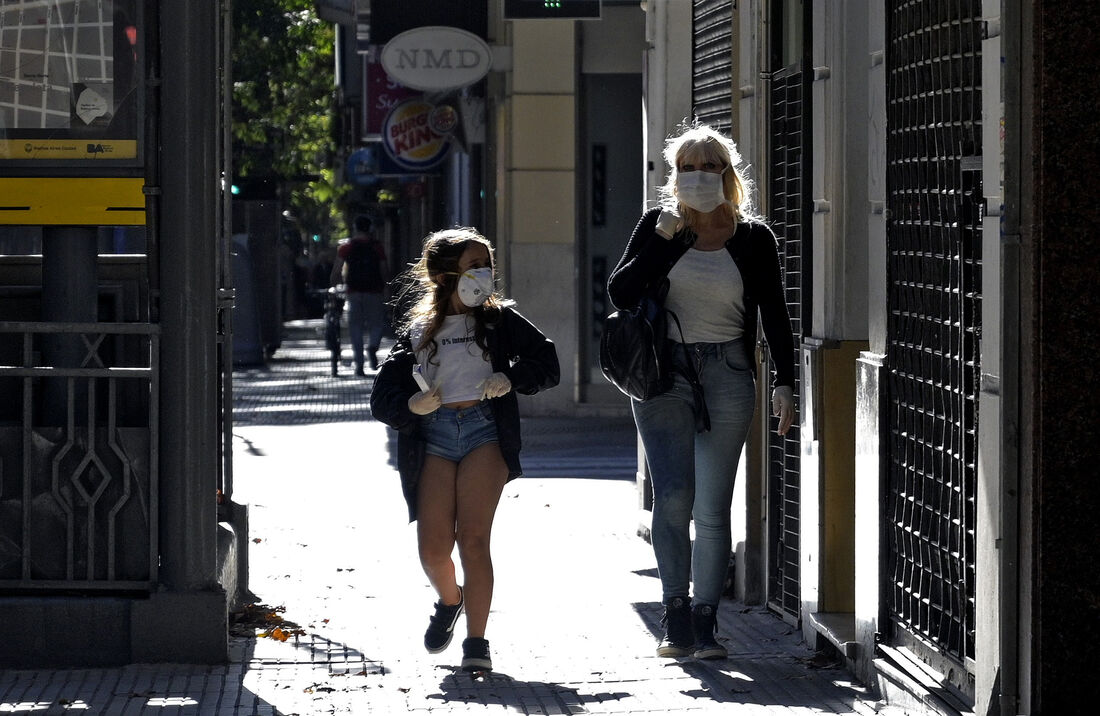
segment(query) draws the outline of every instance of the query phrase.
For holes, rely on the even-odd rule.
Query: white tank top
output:
[[[683,333],[683,342],[690,343],[702,342],[721,343],[740,337],[744,328],[744,285],[739,270],[725,247],[712,251],[688,250],[676,263],[668,275],[670,286],[665,305],[678,316]],[[669,318],[667,337],[677,341],[682,341],[675,321]]]
[[[471,313],[446,316],[439,330],[434,337],[437,348],[436,354],[429,360],[429,345],[415,352],[423,374],[431,386],[439,384],[441,388],[441,399],[444,404],[480,399],[482,394],[482,382],[492,374],[492,365],[476,342],[474,333],[475,319]],[[419,327],[410,332],[413,347],[418,346],[423,334],[423,329]]]

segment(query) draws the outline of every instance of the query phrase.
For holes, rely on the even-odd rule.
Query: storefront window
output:
[[[90,167],[104,163],[140,167],[143,101],[142,82],[145,43],[137,0],[0,0],[0,164],[7,166],[45,166]]]

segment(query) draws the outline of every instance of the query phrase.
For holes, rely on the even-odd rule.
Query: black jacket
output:
[[[775,385],[794,386],[794,341],[782,283],[776,237],[765,224],[758,222],[741,222],[726,246],[743,279],[745,310],[744,341],[750,365],[754,362],[753,351],[757,329],[757,316],[759,312],[775,369]],[[609,278],[608,287],[609,298],[618,309],[634,307],[649,288],[666,276],[691,245],[692,235],[689,230],[682,230],[670,241],[656,234],[655,229],[660,209],[656,207],[644,213],[636,227],[618,264]]]
[[[489,400],[497,427],[499,446],[509,470],[509,481],[523,474],[519,459],[521,440],[517,393],[529,395],[556,386],[560,378],[560,368],[554,344],[515,309],[507,306],[501,310],[499,320],[489,325],[486,338],[493,371],[505,374],[510,380],[513,390],[502,397]],[[420,435],[418,416],[408,409],[408,399],[420,390],[412,376],[412,369],[417,359],[406,334],[400,338],[379,370],[370,398],[370,406],[373,417],[398,431],[398,468],[411,522],[416,519],[417,489],[425,452],[425,444]]]

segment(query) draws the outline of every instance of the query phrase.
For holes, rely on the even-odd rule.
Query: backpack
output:
[[[346,278],[346,283],[348,290],[356,292],[381,292],[383,288],[380,253],[377,241],[373,240],[351,240],[349,254],[345,261],[347,269]]]
[[[643,297],[635,308],[615,311],[605,319],[600,344],[599,363],[604,376],[627,396],[642,401],[665,392],[671,387],[674,375],[671,369],[671,356],[666,339],[667,331],[667,312],[663,304],[669,285],[667,279],[652,293]]]

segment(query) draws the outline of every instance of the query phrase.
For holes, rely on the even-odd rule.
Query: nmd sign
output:
[[[441,26],[425,26],[408,30],[396,36],[383,47],[380,60],[389,77],[404,86],[423,91],[451,90],[473,84],[486,75],[491,66],[491,49],[479,36],[457,28]]]

